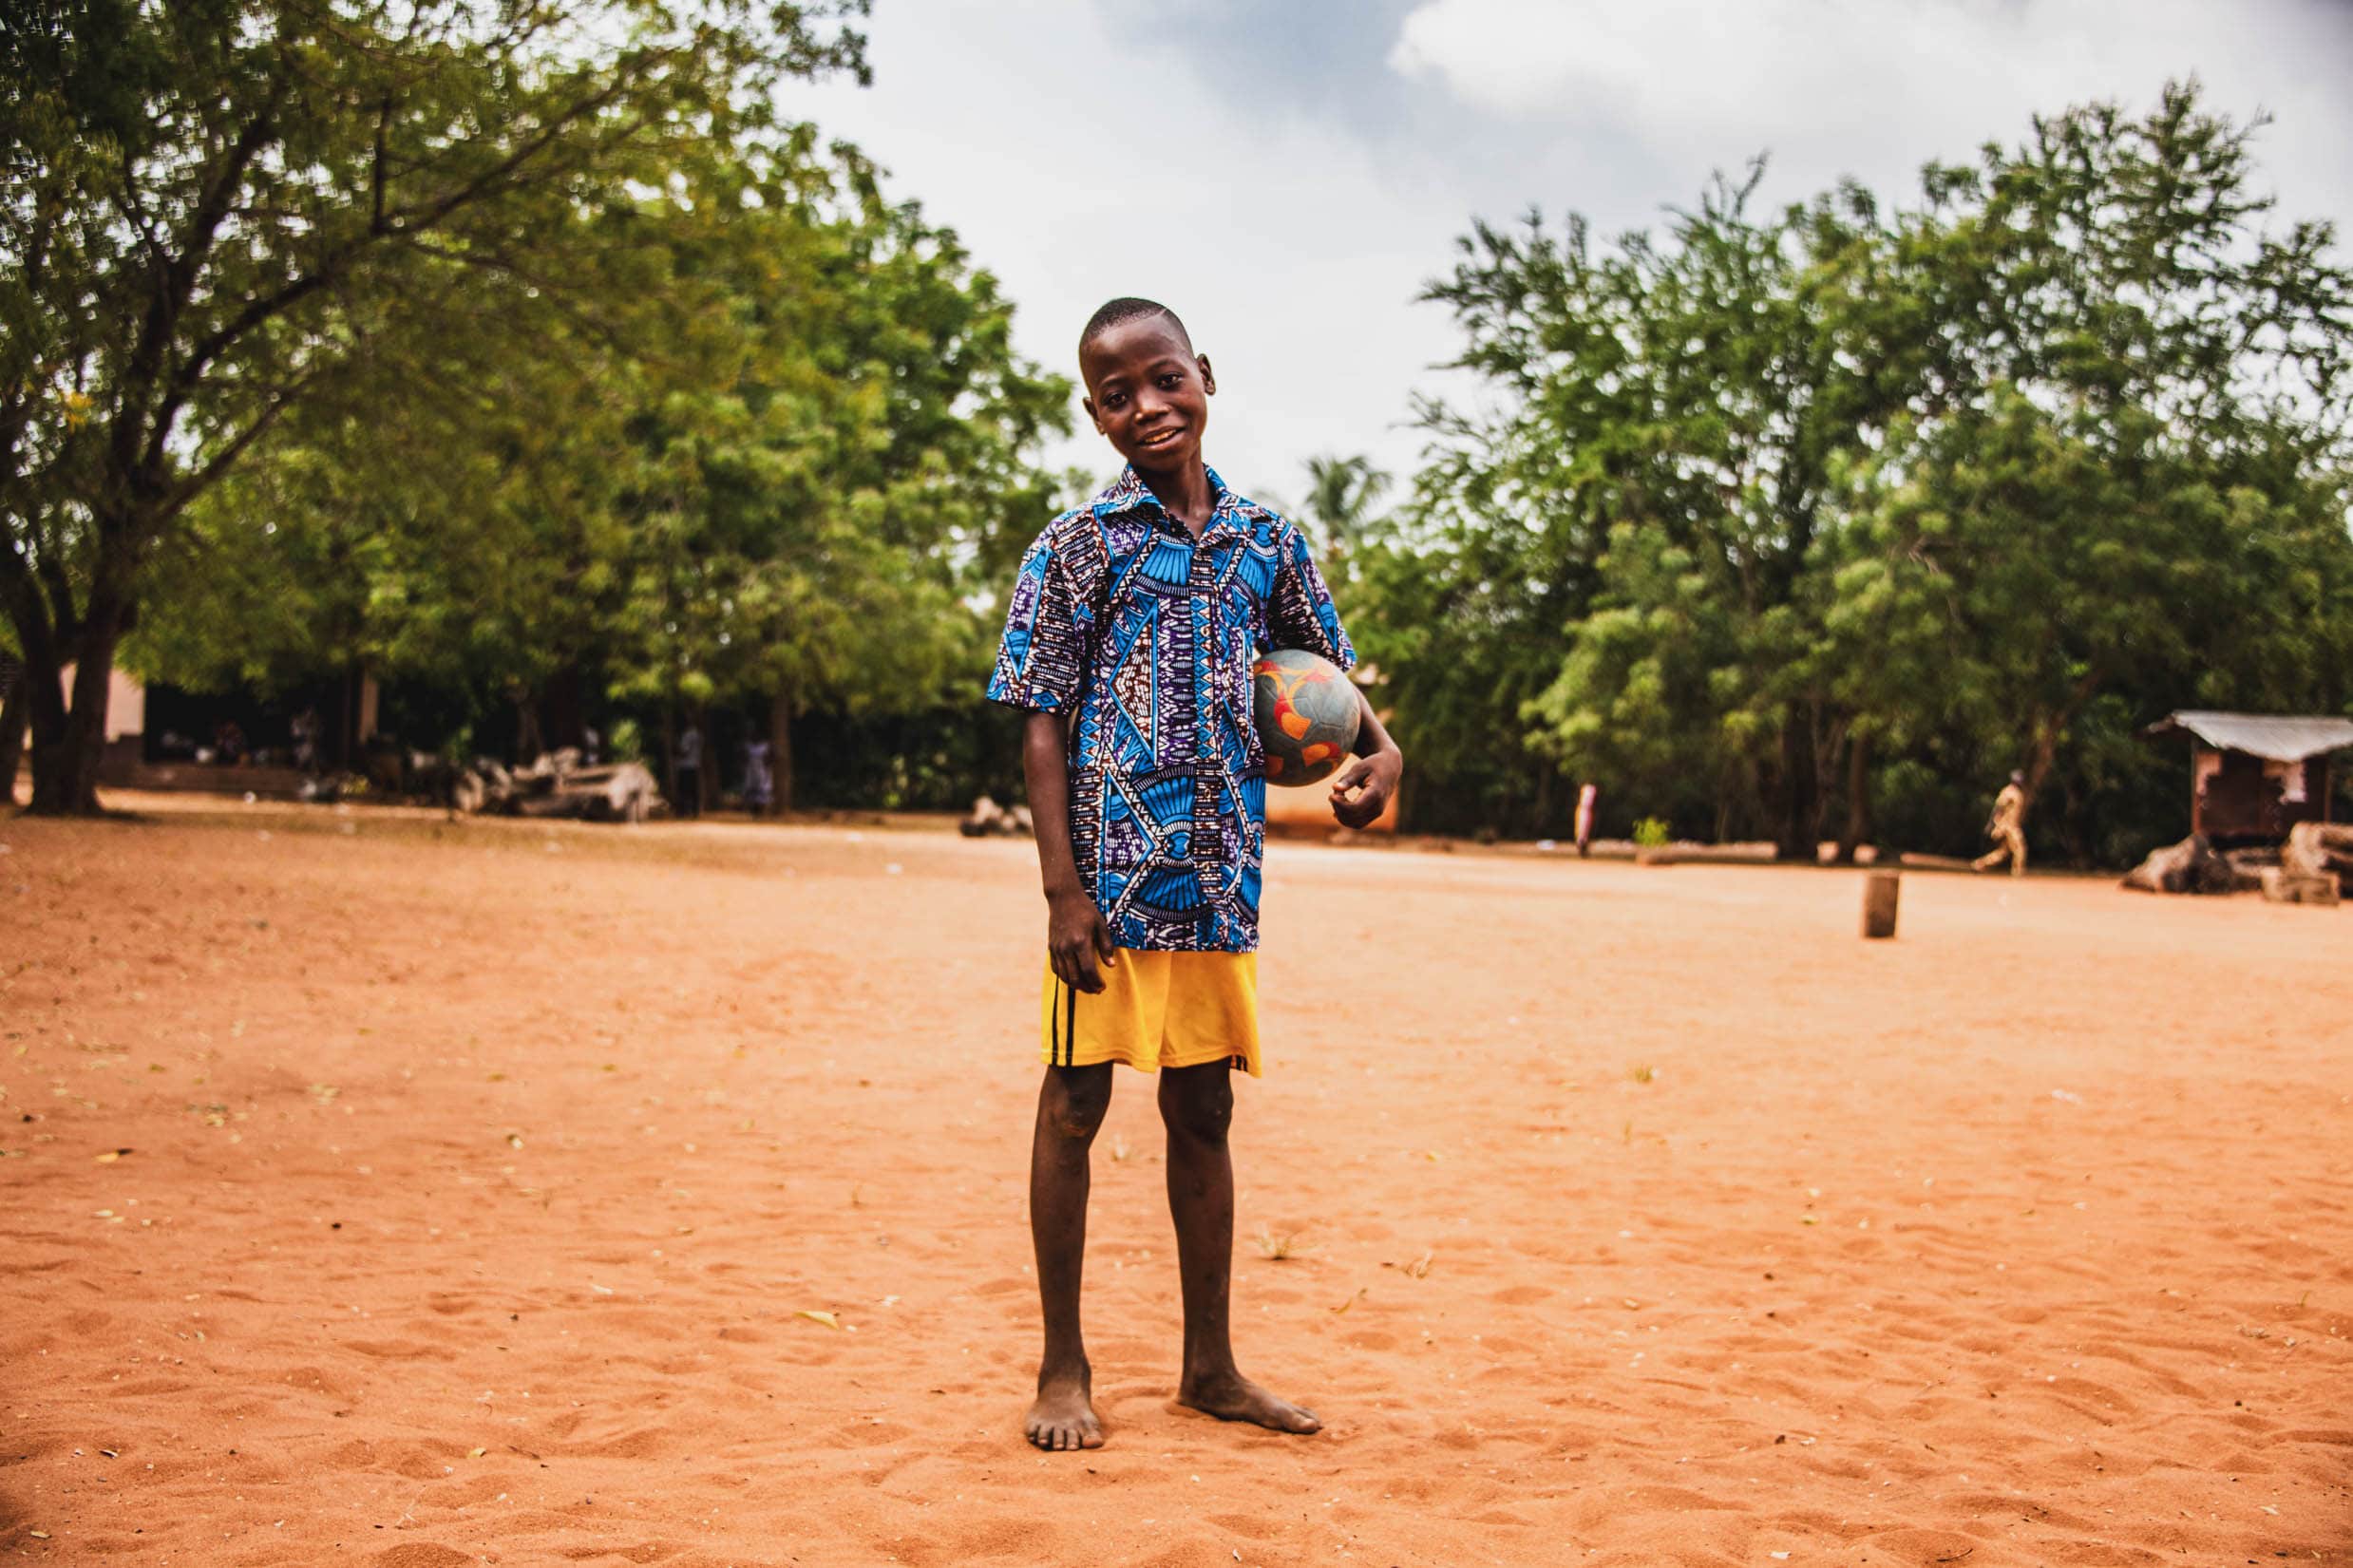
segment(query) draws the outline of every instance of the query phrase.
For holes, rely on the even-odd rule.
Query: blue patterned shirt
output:
[[[988,698],[1028,709],[1075,711],[1069,746],[1071,831],[1075,860],[1120,948],[1136,950],[1252,952],[1257,948],[1264,808],[1263,753],[1253,723],[1252,661],[1269,648],[1303,648],[1348,669],[1356,658],[1304,537],[1293,523],[1229,489],[1209,470],[1216,505],[1198,540],[1163,508],[1131,468],[1089,504],[1055,517],[1028,550],[1016,576]]]

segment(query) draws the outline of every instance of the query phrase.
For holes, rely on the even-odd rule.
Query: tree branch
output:
[[[212,178],[208,179],[192,213],[180,255],[164,268],[127,368],[109,439],[117,474],[128,473],[160,454],[172,425],[165,411],[176,413],[180,398],[167,398],[163,407],[150,414],[150,398],[160,379],[169,344],[248,167],[275,136],[275,115],[285,84],[275,84],[266,102],[243,127]],[[152,423],[152,434],[142,453],[141,422]]]
[[[313,369],[294,378],[279,388],[260,413],[198,469],[181,480],[146,520],[151,530],[168,522],[220,478],[271,427],[322,372]]]
[[[625,82],[617,77],[602,90],[572,105],[489,171],[436,202],[387,211],[380,204],[361,236],[331,250],[316,268],[273,293],[249,301],[245,308],[197,344],[175,378],[175,405],[194,390],[209,365],[247,333],[344,277],[352,262],[370,246],[388,237],[428,232],[456,212],[492,193],[501,178],[524,166],[570,123],[610,103],[621,91]],[[627,127],[617,140],[625,140],[643,128],[644,121]]]
[[[516,147],[507,156],[471,180],[438,200],[400,209],[389,215],[388,223],[408,233],[431,229],[454,213],[483,198],[551,144],[572,123],[611,104],[631,82],[628,73],[617,72],[602,89],[572,104],[543,124],[538,133]],[[625,131],[622,140],[643,126],[641,121]]]

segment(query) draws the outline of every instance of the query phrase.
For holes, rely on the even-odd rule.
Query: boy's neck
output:
[[[1137,469],[1138,476],[1167,512],[1198,538],[1214,510],[1216,494],[1204,463],[1196,462],[1189,466],[1160,475]]]

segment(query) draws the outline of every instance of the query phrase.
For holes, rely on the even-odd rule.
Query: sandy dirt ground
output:
[[[1042,916],[1028,846],[910,828],[593,827],[147,800],[143,822],[0,824],[0,1554],[86,1564],[1917,1564],[2353,1563],[2353,912],[2136,897],[2092,880],[1907,877],[1899,941],[1858,940],[1859,874],[1276,845],[1262,972],[1270,1075],[1240,1086],[1237,1330],[1243,1368],[1321,1412],[1327,1431],[1303,1441],[1223,1426],[1172,1405],[1179,1323],[1159,1131],[1146,1080],[1126,1072],[1097,1152],[1087,1312],[1109,1447],[1045,1456],[1019,1438],[1036,1341],[1024,1206]]]

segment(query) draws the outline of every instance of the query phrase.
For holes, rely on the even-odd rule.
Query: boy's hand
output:
[[[1065,984],[1077,991],[1097,994],[1106,989],[1097,962],[1108,968],[1116,962],[1116,944],[1093,899],[1081,889],[1049,897],[1049,953],[1052,971]]]
[[[1402,755],[1395,746],[1387,746],[1369,755],[1356,758],[1333,779],[1330,787],[1330,803],[1336,819],[1350,829],[1362,829],[1378,819],[1394,795],[1402,772]]]

